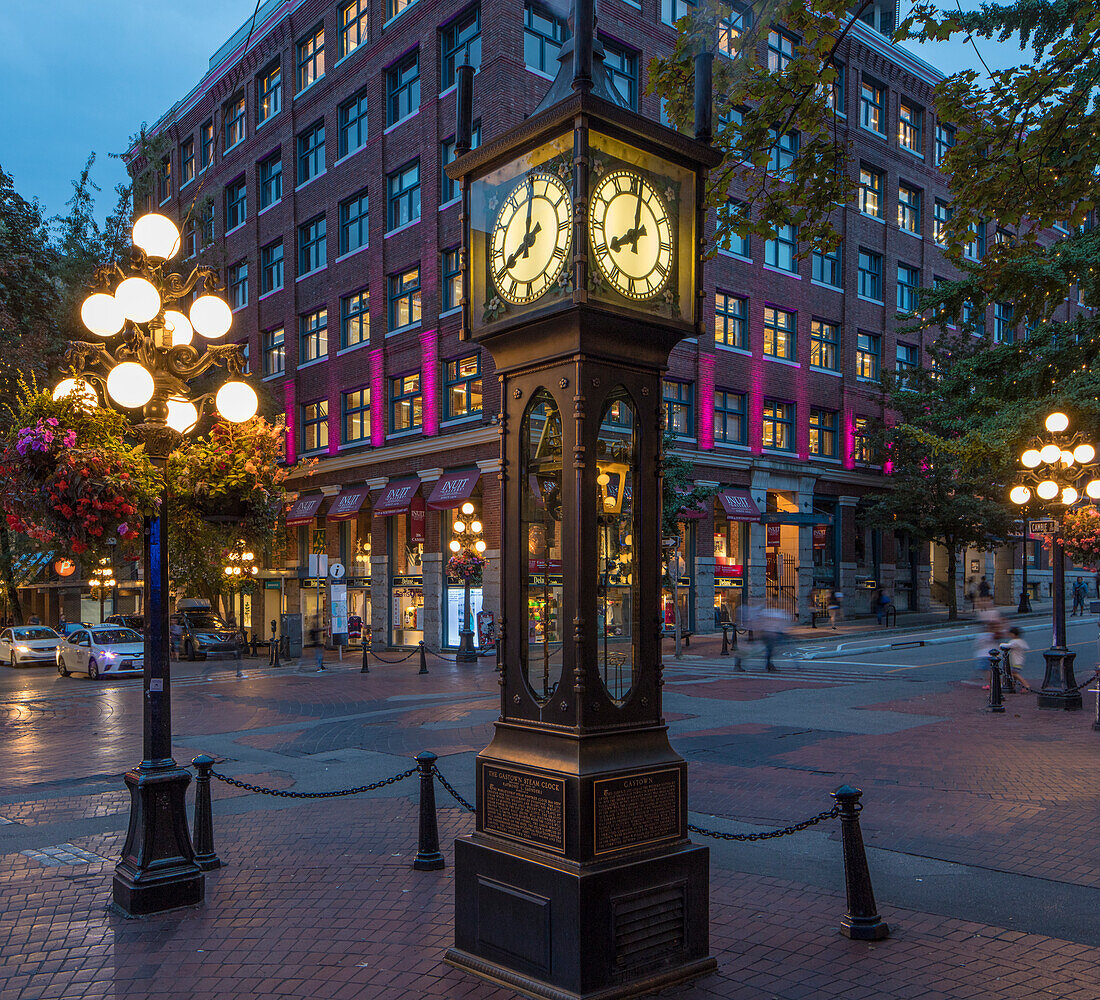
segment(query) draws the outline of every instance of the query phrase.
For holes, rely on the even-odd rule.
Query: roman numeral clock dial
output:
[[[630,170],[614,170],[602,176],[592,193],[590,208],[590,236],[593,254],[599,271],[613,288],[627,298],[642,301],[654,298],[665,286],[672,271],[673,259],[673,234],[669,212],[663,199],[644,177]]]
[[[501,299],[515,305],[525,305],[541,297],[557,280],[569,255],[572,233],[571,197],[568,189],[557,176],[536,170],[527,175],[510,193],[501,207],[492,231],[490,265],[494,284]]]

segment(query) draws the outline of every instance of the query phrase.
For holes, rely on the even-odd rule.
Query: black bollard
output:
[[[1016,694],[1016,688],[1011,667],[1011,651],[1007,643],[1000,644],[1001,654],[1001,664],[1002,688],[1005,693]]]
[[[420,775],[419,829],[418,850],[412,866],[415,870],[426,871],[438,870],[445,867],[445,861],[439,849],[439,843],[434,788],[436,755],[429,751],[423,751],[415,759]]]
[[[369,673],[369,642],[368,644],[365,634],[362,643],[362,660],[361,673]]]
[[[421,675],[428,674],[427,664],[426,663],[425,644],[422,639],[419,643],[419,663],[420,665],[418,673]]]
[[[987,710],[992,713],[1002,714],[1006,711],[1003,704],[1000,669],[1000,650],[993,648],[989,650],[990,670],[990,696]]]
[[[205,754],[200,754],[191,761],[197,772],[195,784],[196,794],[193,830],[193,843],[196,863],[201,870],[210,871],[221,867],[222,863],[214,851],[212,820],[212,810],[210,784],[211,780],[210,772],[216,760]]]
[[[879,916],[874,898],[860,826],[859,815],[863,807],[859,801],[862,791],[844,784],[831,794],[841,809],[840,814],[847,903],[847,912],[841,922],[840,933],[854,940],[882,940],[890,933],[888,926]]]
[[[719,656],[729,657],[729,653],[728,632],[727,628],[724,624],[722,627],[722,647]]]

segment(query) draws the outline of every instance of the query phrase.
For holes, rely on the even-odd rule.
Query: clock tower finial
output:
[[[627,107],[628,103],[616,89],[604,64],[604,51],[596,32],[597,17],[595,0],[574,0],[573,12],[567,20],[573,36],[565,41],[558,55],[559,69],[552,84],[533,114],[537,113],[568,98],[575,92],[590,93],[620,107]]]

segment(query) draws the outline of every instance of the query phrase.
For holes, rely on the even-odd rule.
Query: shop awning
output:
[[[404,513],[408,508],[420,485],[420,479],[416,477],[391,481],[383,491],[378,501],[374,506],[374,516],[386,516]]]
[[[322,493],[299,496],[287,513],[287,526],[295,526],[308,524],[315,518],[323,499]]]
[[[701,502],[698,506],[686,507],[680,511],[677,516],[680,520],[700,519],[706,517],[707,511],[704,505]],[[681,502],[687,501],[687,494],[683,492],[677,491],[677,495]]]
[[[349,519],[356,516],[369,494],[369,487],[363,486],[357,488],[345,490],[339,494],[330,507],[326,515],[326,520],[340,520]]]
[[[760,511],[747,490],[737,489],[726,489],[718,492],[718,499],[728,519],[738,521],[750,521],[754,522],[760,520]]]
[[[437,480],[427,502],[429,508],[440,510],[458,507],[470,497],[479,480],[480,474],[479,469],[469,469],[446,473]]]

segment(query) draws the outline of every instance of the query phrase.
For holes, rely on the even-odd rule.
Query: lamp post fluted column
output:
[[[473,643],[473,630],[471,626],[470,587],[470,573],[468,569],[463,572],[464,593],[463,604],[463,618],[459,633],[460,640],[455,662],[464,663],[476,663],[478,659],[478,652]],[[454,525],[454,536],[450,544],[451,551],[457,555],[461,553],[476,553],[479,558],[486,548],[485,542],[481,539],[482,527],[481,522],[474,520],[458,521]],[[474,513],[474,505],[468,502],[462,504],[461,512],[464,518],[470,518]]]

